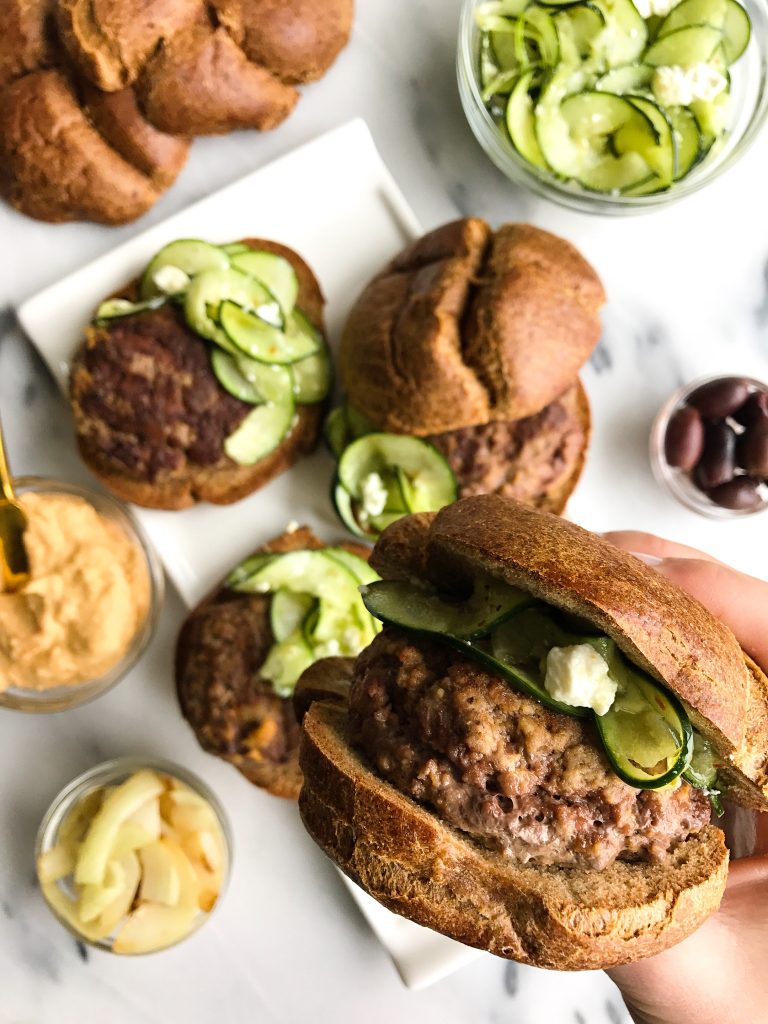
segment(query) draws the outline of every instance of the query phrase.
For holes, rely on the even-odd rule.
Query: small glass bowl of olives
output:
[[[768,385],[753,378],[737,376],[718,376],[697,380],[677,390],[659,412],[652,428],[650,445],[651,463],[656,479],[687,507],[701,514],[720,519],[751,515],[768,508]]]

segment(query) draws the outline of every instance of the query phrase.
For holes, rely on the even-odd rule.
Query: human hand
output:
[[[753,855],[731,862],[726,892],[718,913],[709,918],[700,929],[682,943],[654,957],[607,972],[620,989],[636,1024],[768,1024],[768,814],[738,811],[743,825],[745,817],[754,834]],[[733,631],[743,648],[768,673],[768,583],[736,571],[701,552],[639,532],[607,533],[606,538],[618,546],[642,556],[658,571],[694,596]]]

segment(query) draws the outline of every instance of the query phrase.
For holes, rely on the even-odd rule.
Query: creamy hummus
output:
[[[15,687],[39,690],[85,682],[103,675],[121,660],[147,613],[149,601],[149,579],[143,555],[135,543],[116,524],[101,516],[87,501],[75,496],[44,493],[23,495],[20,499],[29,519],[24,539],[30,562],[30,583],[16,593],[0,593],[0,690]]]

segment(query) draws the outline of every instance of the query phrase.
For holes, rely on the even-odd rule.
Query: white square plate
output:
[[[174,238],[195,237],[224,242],[247,236],[274,238],[296,249],[314,269],[326,294],[328,335],[335,340],[352,301],[373,273],[409,241],[421,234],[420,226],[379,155],[365,122],[357,119],[305,145],[153,227],[29,299],[18,309],[19,320],[66,393],[69,361],[78,344],[82,331],[100,300],[137,275],[155,251]],[[183,599],[191,608],[238,562],[265,541],[282,532],[291,519],[306,523],[330,541],[343,533],[328,500],[333,464],[322,450],[253,495],[231,506],[200,505],[180,512],[136,511]],[[406,985],[416,988],[431,984],[481,954],[389,913],[355,886],[348,884],[365,917],[390,954]]]

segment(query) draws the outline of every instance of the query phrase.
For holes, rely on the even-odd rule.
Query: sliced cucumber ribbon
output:
[[[100,304],[95,313],[94,322],[98,324],[103,324],[113,320],[160,308],[169,301],[169,297],[165,295],[157,295],[151,298],[137,302],[120,298],[115,298],[106,300]]]
[[[363,605],[359,586],[377,581],[379,577],[364,560],[343,549],[330,547],[316,550],[299,550],[282,554],[260,554],[244,561],[230,573],[225,585],[240,592],[270,595],[270,625],[274,641],[259,672],[262,677],[270,681],[276,693],[283,697],[290,696],[301,673],[310,665],[321,658],[334,655],[355,656],[372,641],[380,626]]]
[[[432,589],[396,580],[381,581],[362,590],[363,600],[371,614],[391,624],[418,631],[448,634],[459,640],[477,640],[489,635],[511,616],[534,603],[534,599],[525,592],[509,586],[491,577],[475,580],[472,595],[461,600],[449,600],[438,595]]]
[[[658,789],[671,784],[691,766],[694,753],[694,735],[687,713],[677,698],[626,660],[609,636],[587,632],[580,636],[559,624],[554,610],[523,592],[489,578],[476,581],[471,596],[462,603],[451,601],[431,590],[402,581],[379,581],[362,588],[363,601],[370,614],[388,624],[443,640],[486,666],[517,688],[553,710],[575,717],[592,718],[609,762],[619,778],[636,789]],[[586,643],[600,655],[617,687],[615,699],[605,714],[597,715],[592,710],[555,700],[545,687],[546,657],[554,647],[566,648]]]
[[[254,249],[240,242],[219,246],[197,239],[180,239],[167,244],[150,261],[141,278],[139,303],[117,298],[101,304],[94,318],[98,324],[153,309],[171,301],[179,303],[190,328],[211,343],[211,368],[222,387],[240,401],[260,407],[252,411],[225,442],[226,454],[240,465],[252,465],[275,449],[293,428],[296,405],[322,403],[331,390],[333,378],[330,353],[322,334],[295,305],[299,290],[298,276],[290,261],[278,253]]]
[[[729,78],[727,68],[740,58],[749,43],[751,29],[749,16],[737,0],[682,0],[665,17],[641,16],[632,0],[538,0],[480,5],[475,14],[480,33],[477,50],[477,77],[482,99],[498,126],[525,162],[591,191],[638,196],[663,191],[690,173],[726,131]],[[656,85],[654,71],[667,81],[684,74],[690,81],[690,95]]]
[[[432,445],[420,438],[376,432],[361,415],[344,407],[331,413],[325,428],[326,441],[338,459],[337,474],[332,485],[331,498],[339,518],[349,530],[357,536],[374,539],[389,525],[408,513],[435,511],[456,500],[458,490],[455,476],[443,455]]]
[[[695,787],[704,791],[709,798],[714,812],[720,818],[724,811],[720,798],[721,797],[715,753],[711,744],[699,734],[694,732],[693,741],[693,751],[690,763],[683,774],[683,778]]]

